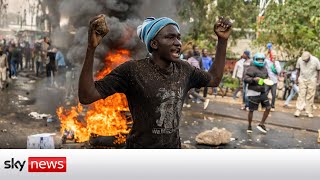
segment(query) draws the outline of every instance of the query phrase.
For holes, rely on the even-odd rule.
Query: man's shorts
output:
[[[258,110],[259,105],[261,102],[262,107],[265,108],[270,108],[271,106],[268,98],[266,93],[261,93],[261,95],[259,96],[250,96],[248,97],[249,101],[249,110],[252,111]]]

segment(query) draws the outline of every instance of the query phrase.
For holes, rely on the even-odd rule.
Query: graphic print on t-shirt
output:
[[[183,91],[181,88],[176,92],[171,90],[167,90],[164,88],[160,88],[158,91],[157,97],[160,97],[161,101],[161,103],[157,108],[157,112],[161,113],[160,114],[160,118],[156,120],[156,124],[158,127],[152,129],[153,134],[168,134],[173,133],[174,130],[177,129],[178,125],[178,121],[180,117],[181,113],[182,101]]]

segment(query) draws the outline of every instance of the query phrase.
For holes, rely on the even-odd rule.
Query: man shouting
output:
[[[215,59],[215,63],[208,72],[193,67],[186,62],[180,60],[181,42],[180,28],[178,24],[170,18],[164,17],[156,19],[154,18],[147,18],[137,29],[138,36],[152,55],[153,56],[139,60],[133,60],[123,63],[102,79],[98,81],[94,81],[93,76],[93,62],[95,50],[108,30],[106,23],[100,23],[104,16],[100,15],[93,18],[90,22],[88,38],[88,45],[85,59],[81,73],[79,83],[79,99],[82,104],[89,104],[93,102],[107,97],[115,93],[123,93],[126,95],[131,113],[133,118],[133,126],[126,143],[126,148],[180,148],[179,124],[183,103],[188,91],[192,88],[197,88],[209,86],[214,87],[218,86],[222,77],[225,64],[227,41],[231,32],[231,23],[221,16],[214,26],[214,31],[218,37],[218,41]],[[106,27],[101,29],[101,25]]]

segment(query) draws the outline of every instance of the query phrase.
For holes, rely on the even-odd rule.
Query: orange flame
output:
[[[61,134],[66,130],[72,130],[74,133],[74,137],[77,142],[81,142],[88,141],[91,134],[94,134],[102,136],[114,136],[118,139],[114,142],[120,144],[125,142],[126,138],[125,134],[128,134],[130,130],[127,125],[127,120],[123,112],[128,111],[128,104],[125,95],[117,93],[105,99],[102,99],[91,104],[90,104],[88,109],[84,117],[85,123],[81,123],[79,120],[80,116],[79,115],[83,112],[83,108],[79,103],[77,107],[71,107],[71,109],[67,110],[63,107],[59,107],[57,110],[57,114],[61,122]],[[105,76],[111,72],[111,70],[129,59],[130,55],[129,51],[125,50],[117,50],[107,54],[104,62],[105,68],[97,72],[96,79],[101,79]]]

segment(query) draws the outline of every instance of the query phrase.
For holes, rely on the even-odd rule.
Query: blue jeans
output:
[[[299,90],[297,85],[295,84],[294,84],[291,90],[290,94],[286,100],[285,103],[285,105],[288,105],[292,99],[296,94]]]
[[[243,104],[245,104],[245,107],[249,107],[249,100],[247,94],[247,85],[249,84],[243,81],[243,91],[242,96],[243,94]]]
[[[17,76],[17,61],[14,59],[12,59],[10,65],[11,63],[11,75],[13,76]]]
[[[276,92],[277,88],[277,83],[276,83],[271,86],[266,86],[266,90],[267,96],[269,93],[271,89],[272,98],[271,105],[272,108],[275,108]]]

